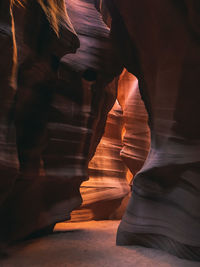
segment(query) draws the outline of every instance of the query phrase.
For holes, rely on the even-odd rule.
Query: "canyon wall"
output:
[[[83,204],[77,216],[78,220],[85,216],[90,219],[120,218],[125,210],[127,200],[130,198],[128,206],[120,224],[117,235],[117,245],[140,245],[163,249],[182,258],[200,260],[200,203],[200,120],[198,116],[200,108],[199,74],[200,70],[199,25],[199,14],[200,6],[198,0],[173,1],[145,0],[76,0],[42,0],[16,1],[0,0],[0,100],[1,104],[0,115],[0,193],[0,248],[29,236],[40,235],[51,232],[55,223],[69,219],[71,211]],[[129,193],[130,185],[132,189],[131,197]],[[108,210],[103,209],[107,204]]]
[[[2,246],[31,235],[40,235],[51,232],[55,223],[69,219],[71,210],[81,205],[82,200],[79,190],[81,182],[88,179],[88,164],[94,153],[103,133],[107,115],[115,101],[117,93],[117,81],[115,77],[121,73],[122,67],[109,36],[109,29],[103,21],[100,14],[95,7],[93,1],[51,1],[7,1],[1,1],[2,21],[0,35],[2,48],[1,53],[1,67],[5,74],[1,76],[2,92],[1,102],[6,104],[1,107],[1,174],[1,185],[2,197],[0,213],[2,218],[1,223],[0,238]]]
[[[150,151],[144,165],[134,178],[132,194],[129,204],[118,230],[117,239],[117,245],[130,245],[135,244],[164,249],[180,257],[200,260],[200,238],[199,234],[200,224],[199,212],[200,208],[200,182],[199,178],[200,174],[200,121],[199,116],[200,108],[199,73],[200,69],[199,24],[198,13],[200,6],[198,1],[155,1],[110,0],[106,2],[112,17],[111,35],[118,46],[118,50],[127,69],[138,78],[140,91],[148,112],[151,135]]]

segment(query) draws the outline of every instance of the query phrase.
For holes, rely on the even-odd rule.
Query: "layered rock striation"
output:
[[[151,135],[151,142],[150,151],[143,167],[137,174],[134,180],[132,195],[125,214],[119,227],[117,237],[117,245],[129,245],[136,244],[163,249],[181,257],[196,260],[200,260],[200,238],[199,234],[200,224],[199,210],[200,182],[200,156],[199,152],[200,136],[200,120],[197,115],[200,110],[199,102],[200,98],[199,85],[200,58],[199,39],[199,24],[198,15],[199,1],[180,1],[176,2],[168,1],[123,1],[116,0],[112,1],[105,1],[110,9],[112,17],[112,35],[118,46],[119,52],[124,61],[126,68],[138,78],[141,94],[148,112]]]
[[[88,179],[88,164],[103,133],[107,114],[114,103],[116,96],[116,83],[114,79],[122,70],[109,37],[109,30],[101,18],[92,1],[52,1],[30,1],[9,2],[1,1],[5,16],[2,15],[1,45],[8,46],[8,57],[2,53],[1,57],[6,63],[9,58],[8,70],[4,70],[7,76],[2,76],[3,92],[11,92],[4,96],[6,113],[2,108],[2,140],[1,145],[7,148],[1,158],[2,165],[11,182],[6,177],[1,177],[1,187],[4,194],[2,198],[0,239],[2,244],[10,243],[28,236],[46,233],[51,229],[56,222],[68,219],[72,210],[81,204],[82,200],[79,190],[80,185],[83,181]],[[9,124],[6,120],[11,111],[13,116],[11,120],[13,129],[9,134],[6,132]],[[65,56],[76,51],[80,45],[80,48],[75,55]],[[15,88],[8,80],[16,81]],[[13,70],[17,64],[17,72]],[[8,160],[4,163],[7,156]]]

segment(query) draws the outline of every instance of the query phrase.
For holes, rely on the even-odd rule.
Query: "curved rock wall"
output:
[[[98,146],[94,156],[89,165],[89,180],[81,185],[81,192],[83,199],[83,203],[80,209],[72,213],[72,221],[96,219],[120,219],[124,212],[129,198],[130,187],[128,184],[143,165],[149,150],[150,134],[147,122],[147,113],[139,92],[137,80],[133,75],[129,73],[124,69],[123,73],[120,75],[118,83],[118,97],[112,109],[108,115],[104,134]]]
[[[58,220],[63,208],[60,204],[68,193],[67,199],[70,199],[76,190],[72,185],[72,190],[68,189],[62,193],[63,181],[58,182],[52,179],[48,180],[44,173],[42,154],[47,146],[47,130],[48,114],[56,77],[56,68],[55,63],[59,62],[59,58],[64,54],[71,52],[75,52],[79,45],[79,41],[73,29],[69,23],[66,14],[60,12],[61,5],[63,8],[65,3],[61,0],[59,5],[56,1],[47,1],[46,5],[49,5],[48,14],[46,14],[42,1],[29,1],[25,2],[13,1],[1,1],[1,12],[2,28],[1,35],[3,39],[2,46],[7,44],[8,48],[4,47],[5,52],[1,54],[1,63],[4,63],[9,69],[5,69],[6,79],[5,89],[7,94],[3,95],[1,99],[6,105],[6,110],[1,108],[5,118],[2,118],[1,126],[6,127],[4,131],[5,138],[2,140],[1,144],[6,147],[8,156],[3,155],[4,148],[2,150],[1,161],[9,158],[5,167],[9,167],[13,154],[16,160],[11,162],[12,166],[8,172],[9,178],[1,176],[1,186],[5,192],[11,192],[0,209],[1,219],[1,227],[0,238],[1,242],[5,244],[21,238]],[[73,203],[66,203],[66,213],[64,217],[76,205]],[[9,179],[14,183],[7,188],[3,187],[5,182],[8,183]],[[16,169],[16,174],[9,174],[16,165],[15,162],[19,165]],[[7,129],[11,124],[15,126],[14,130],[8,132]],[[13,66],[17,64],[18,70],[14,72]],[[11,85],[16,81],[16,85],[14,89]],[[13,132],[16,133],[16,141],[14,138]],[[80,193],[79,199],[77,204],[80,204]],[[11,114],[8,122],[8,114]],[[55,211],[52,207],[57,206]],[[55,18],[54,23],[51,17]],[[11,71],[13,76],[11,81]],[[52,194],[55,195],[52,199]]]
[[[197,115],[200,110],[199,102],[200,98],[199,84],[200,58],[198,23],[197,17],[199,5],[199,1],[180,1],[176,2],[170,1],[150,1],[115,0],[106,2],[109,6],[112,16],[112,37],[118,44],[119,51],[128,70],[137,76],[141,93],[148,111],[151,134],[151,150],[143,167],[136,176],[134,180],[132,195],[127,210],[118,229],[117,244],[137,244],[164,249],[180,257],[200,260],[200,238],[199,234],[200,224],[199,185],[200,165],[199,143],[200,133],[200,119]],[[127,41],[122,42],[123,38]]]
[[[69,217],[71,210],[80,205],[82,201],[79,190],[81,182],[88,179],[88,163],[94,154],[97,145],[103,133],[107,114],[115,102],[117,86],[114,77],[118,75],[122,69],[109,37],[109,31],[95,7],[93,1],[58,1],[54,0],[44,1],[40,0],[39,1],[15,1],[16,5],[1,3],[5,4],[4,10],[7,17],[1,19],[8,29],[1,31],[1,37],[6,42],[1,42],[4,46],[9,39],[9,57],[10,63],[8,71],[6,71],[7,77],[12,77],[14,62],[12,57],[14,52],[18,52],[18,72],[14,74],[17,81],[16,93],[11,86],[12,97],[7,97],[11,103],[6,107],[9,112],[13,110],[12,122],[16,129],[16,142],[15,135],[9,135],[2,131],[2,145],[6,147],[9,143],[11,152],[6,151],[13,168],[16,172],[15,177],[7,172],[11,178],[13,186],[8,185],[5,189],[5,179],[2,178],[2,189],[5,193],[4,202],[0,211],[1,217],[1,224],[0,241],[5,244],[20,239],[33,233],[37,235],[48,232],[56,222],[65,220]],[[15,155],[16,165],[11,162],[11,153]],[[80,44],[80,48],[75,55],[65,55],[75,52]],[[64,9],[66,7],[72,23]],[[12,136],[12,143],[6,140]],[[5,161],[5,153],[0,160]],[[14,50],[15,38],[17,51]],[[1,58],[6,60],[3,53]],[[3,127],[9,124],[4,122]],[[9,198],[5,199],[10,191]],[[15,30],[10,28],[15,25]],[[10,85],[6,82],[5,87]]]
[[[200,111],[199,74],[200,70],[199,27],[198,13],[200,5],[198,0],[173,1],[145,0],[108,0],[104,1],[88,0],[46,0],[13,1],[0,0],[0,81],[1,85],[0,98],[1,105],[0,116],[0,167],[1,175],[0,190],[1,194],[0,203],[0,238],[1,244],[11,243],[39,230],[40,234],[51,229],[53,224],[67,218],[72,210],[81,203],[79,188],[81,183],[88,178],[88,165],[104,132],[107,116],[115,101],[119,90],[118,100],[123,111],[124,123],[121,122],[120,107],[116,104],[109,116],[107,128],[102,143],[97,150],[102,159],[101,147],[109,134],[111,147],[115,142],[120,146],[120,139],[123,134],[122,158],[134,176],[132,195],[127,209],[118,230],[117,243],[123,245],[137,244],[164,249],[181,257],[196,260],[200,260],[200,228],[199,207],[200,186],[199,182],[200,168],[200,121],[198,115]],[[125,179],[126,169],[118,157],[117,169],[123,168],[122,177],[113,176],[112,181],[120,182],[112,199],[121,196],[128,191]],[[127,72],[123,73],[120,79],[116,78],[122,71],[122,65],[138,79],[140,93],[139,95],[137,83]],[[112,18],[111,32],[104,22],[98,10],[104,14],[105,21],[110,25],[110,18],[105,7],[109,9]],[[109,123],[114,118],[119,119],[117,128]],[[124,90],[123,82],[135,85]],[[90,169],[98,165],[94,156]],[[103,166],[109,165],[112,169],[114,165],[104,161]],[[149,132],[145,107],[148,113]],[[150,150],[148,155],[150,135],[151,139]],[[107,153],[112,158],[111,148]],[[100,196],[108,199],[108,194]],[[114,153],[119,153],[119,146]],[[105,178],[109,174],[105,170]]]
[[[121,216],[121,213],[117,211],[120,207],[122,201],[125,196],[127,196],[130,190],[126,179],[127,169],[120,156],[120,152],[122,148],[122,142],[121,137],[123,125],[123,121],[122,110],[117,100],[116,101],[112,109],[108,115],[104,134],[97,148],[94,156],[89,164],[89,180],[83,183],[80,190],[83,198],[83,203],[80,209],[77,210],[72,213],[72,221],[110,219],[115,219]]]
[[[118,93],[118,98],[123,110],[124,129],[123,138],[123,146],[120,154],[124,162],[131,172],[133,177],[142,167],[147,157],[149,151],[150,141],[150,133],[148,125],[148,115],[141,97],[138,85],[138,82],[135,76],[125,70],[121,75],[119,80]]]

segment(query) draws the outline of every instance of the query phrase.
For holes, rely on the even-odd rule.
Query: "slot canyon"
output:
[[[199,266],[200,256],[200,116],[200,51],[200,0],[9,0],[0,0],[0,207],[0,267],[53,266],[135,266],[192,267]]]

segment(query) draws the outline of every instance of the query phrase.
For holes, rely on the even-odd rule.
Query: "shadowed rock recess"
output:
[[[161,0],[0,0],[0,219],[0,250],[19,241],[32,237],[51,233],[55,224],[69,219],[72,211],[72,221],[115,219],[122,219],[117,232],[117,245],[140,245],[164,250],[181,258],[200,261],[200,87],[200,21],[199,17],[200,7],[199,0],[185,0],[181,1]]]

